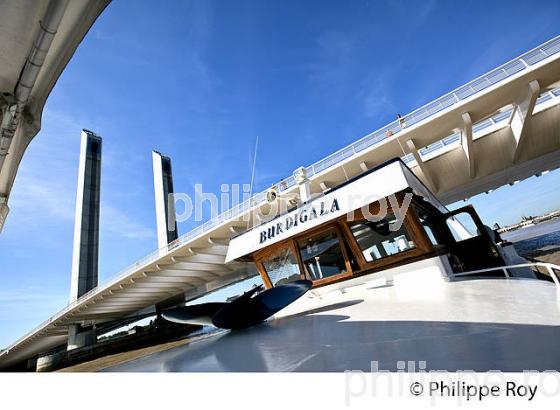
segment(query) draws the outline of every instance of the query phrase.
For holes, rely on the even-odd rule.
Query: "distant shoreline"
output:
[[[549,234],[555,232],[560,231],[560,219],[556,218],[555,219],[529,226],[524,228],[520,228],[509,232],[505,232],[500,235],[503,239],[513,243],[535,238],[540,236]]]
[[[514,243],[514,246],[519,255],[529,260],[555,264],[560,266],[560,220],[556,219],[502,234],[502,238]]]

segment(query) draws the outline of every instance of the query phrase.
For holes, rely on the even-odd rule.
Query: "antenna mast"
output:
[[[255,147],[253,157],[252,172],[251,176],[250,193],[250,198],[252,198],[253,192],[254,178],[255,174],[256,162],[257,153],[259,137],[258,135],[256,136]]]

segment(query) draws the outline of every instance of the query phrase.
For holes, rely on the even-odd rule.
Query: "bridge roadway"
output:
[[[402,157],[423,182],[446,204],[556,168],[560,162],[560,36],[536,48],[405,116],[306,168],[313,194],[319,194],[372,167],[394,157]],[[0,369],[32,357],[66,342],[68,324],[99,324],[122,318],[173,297],[190,300],[257,273],[247,265],[239,262],[224,263],[229,238],[247,227],[255,210],[266,211],[269,206],[265,198],[266,192],[260,192],[251,199],[234,207],[182,236],[165,248],[157,250],[116,275],[114,279],[88,293],[15,342],[0,354]],[[281,197],[299,192],[292,175],[274,186]]]

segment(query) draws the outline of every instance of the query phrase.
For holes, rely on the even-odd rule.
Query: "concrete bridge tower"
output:
[[[90,131],[84,129],[81,134],[81,140],[75,220],[71,286],[70,295],[70,304],[98,285],[99,222],[100,200],[100,186],[102,143],[101,137]],[[68,350],[95,343],[96,336],[94,328],[83,328],[79,325],[70,325],[69,329]]]
[[[158,248],[163,248],[173,241],[178,238],[177,225],[175,219],[175,208],[173,200],[169,201],[169,195],[174,193],[172,171],[170,158],[156,151],[152,151],[153,169],[156,215]]]

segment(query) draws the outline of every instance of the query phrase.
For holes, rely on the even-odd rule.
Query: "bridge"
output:
[[[63,0],[37,1],[31,0],[20,0],[16,2],[3,2],[0,17],[1,36],[0,41],[0,233],[9,212],[8,200],[20,162],[27,147],[41,128],[41,116],[47,98],[59,77],[85,35],[110,0],[98,0],[94,1],[80,0],[73,1]]]
[[[391,158],[402,157],[415,174],[445,203],[450,203],[557,168],[560,163],[560,37],[559,36],[454,90],[364,137],[306,168],[312,195],[317,195]],[[225,263],[225,256],[230,238],[253,224],[256,211],[266,211],[269,206],[266,192],[260,192],[152,253],[115,275],[113,279],[83,295],[11,345],[0,354],[0,369],[36,356],[66,342],[68,337],[68,327],[76,324],[97,325],[132,316],[163,302],[191,300],[257,274],[249,265],[238,262]],[[272,186],[281,198],[298,194],[299,188],[293,175]]]

